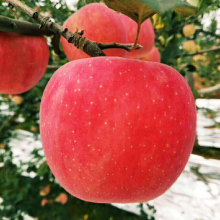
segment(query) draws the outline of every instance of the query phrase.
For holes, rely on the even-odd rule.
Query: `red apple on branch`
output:
[[[139,36],[138,44],[142,45],[143,47],[142,49],[134,50],[128,53],[126,57],[131,58],[139,58],[143,57],[151,50],[154,45],[154,40],[155,36],[153,26],[149,18],[146,21],[142,23]],[[124,26],[125,30],[125,31],[128,37],[128,43],[134,43],[136,38],[138,25],[137,24],[137,23],[130,18],[123,14],[118,14],[120,22],[121,20]]]
[[[151,50],[151,51],[146,54],[143,58],[140,58],[141,60],[146,61],[160,62],[161,60],[160,52],[159,51],[157,47],[156,49],[155,45]]]
[[[175,69],[163,64],[116,57],[100,57],[73,61],[61,67],[51,78],[43,94],[40,113],[40,129],[43,146],[48,164],[57,180],[69,193],[83,200],[100,203],[107,203],[118,202],[123,203],[148,201],[164,193],[175,181],[184,169],[193,147],[196,125],[196,113],[194,99],[191,91],[185,80]]]
[[[84,32],[83,36],[90,40],[103,43],[110,43],[114,42],[121,43],[128,43],[127,34],[124,29],[123,25],[118,17],[117,13],[103,4],[97,3],[93,3],[85,6],[76,12],[68,18],[64,24],[64,28],[68,28],[72,32],[79,31],[83,30]],[[90,57],[81,50],[76,48],[75,46],[69,43],[65,38],[61,37],[61,41],[64,51],[66,55],[69,60],[73,60]],[[122,49],[107,49],[103,51],[108,55],[106,56],[124,56],[127,52]]]
[[[43,75],[45,73],[49,58],[49,50],[45,38],[41,37],[29,36],[25,36],[13,33],[0,32],[0,88],[0,93],[9,94],[17,94],[25,92],[29,90],[36,85]]]

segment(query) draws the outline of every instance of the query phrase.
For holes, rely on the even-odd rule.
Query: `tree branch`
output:
[[[214,48],[208,49],[195,52],[196,53],[184,54],[183,53],[182,57],[191,56],[192,56],[205,53],[214,52],[220,51],[220,47],[216,47]]]
[[[43,17],[40,13],[36,12],[35,12],[29,7],[22,2],[18,0],[5,0],[5,1],[18,8],[37,21],[41,24],[41,28],[44,28],[52,32],[57,35],[57,34],[61,35],[71,43],[79,49],[83,50],[84,52],[93,57],[98,56],[105,56],[104,52],[102,51],[103,49],[114,48],[119,48],[124,49],[128,51],[130,51],[133,46],[133,44],[119,44],[115,43],[109,44],[100,43],[93,41],[88,40],[84,37],[82,36],[84,32],[80,32],[76,31],[75,33],[70,32],[67,28],[63,29],[60,25],[54,22],[49,18]],[[141,48],[140,44],[138,48]]]
[[[3,16],[0,15],[0,31],[7,32],[13,32],[25,35],[39,36],[44,35],[52,35],[53,33],[53,32],[47,29],[43,28],[40,29],[40,25],[38,24],[34,24],[29,22],[13,19]]]
[[[209,31],[206,31],[202,29],[197,29],[196,32],[201,33],[202,33],[213,36],[217,38],[220,38],[220,35],[217,34]]]
[[[210,87],[201,89],[197,91],[200,95],[204,95],[213,93],[218,92],[220,91],[220,84],[217,84],[217,85]]]
[[[115,43],[108,43],[102,44],[104,43],[98,43],[99,46],[102,50],[112,48],[118,48],[123,49],[129,51],[131,51],[133,48],[134,44],[121,44],[117,43],[113,42]],[[141,49],[142,47],[141,45],[137,45],[135,49]]]

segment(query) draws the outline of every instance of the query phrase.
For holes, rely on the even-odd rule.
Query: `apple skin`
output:
[[[145,61],[160,62],[161,60],[160,52],[159,52],[158,48],[154,47],[153,47],[150,52],[146,54],[147,55],[142,58],[140,59],[144,61]]]
[[[85,6],[76,12],[68,18],[65,22],[63,26],[64,28],[68,28],[73,33],[77,30],[84,30],[83,36],[90,40],[102,43],[110,43],[114,42],[121,43],[128,43],[127,35],[126,34],[122,23],[118,18],[117,13],[103,4],[97,3],[92,3]],[[66,55],[69,60],[74,60],[83,58],[87,58],[90,56],[85,53],[68,42],[65,38],[61,37],[61,43],[63,47],[64,51]],[[124,57],[128,52],[122,49],[107,49],[102,51],[108,56],[119,56]]]
[[[29,90],[36,85],[41,78],[44,74],[46,70],[49,58],[49,49],[46,41],[44,37],[28,36],[21,35],[13,33],[0,32],[0,74],[0,93],[7,94],[19,94],[25,92]]]
[[[117,57],[99,57],[85,59],[69,62],[56,71],[47,85],[43,95],[40,112],[40,130],[43,146],[49,167],[61,186],[74,196],[84,200],[99,203],[124,203],[149,201],[164,193],[175,181],[184,169],[193,147],[196,127],[196,114],[194,98],[188,85],[183,77],[174,69],[164,64]]]
[[[143,48],[138,50],[134,50],[126,54],[126,57],[129,58],[139,58],[144,57],[144,55],[150,51],[154,45],[154,41],[155,37],[154,30],[153,26],[150,20],[151,19],[148,19],[142,23],[139,38],[138,43],[143,46]],[[127,16],[123,14],[118,14],[119,18],[119,19],[123,24],[128,37],[128,43],[134,43],[136,38],[137,32],[137,27],[138,27],[137,23]]]

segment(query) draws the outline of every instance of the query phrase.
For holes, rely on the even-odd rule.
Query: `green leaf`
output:
[[[197,8],[193,7],[195,6],[189,5],[189,4],[184,2],[180,2],[180,3],[176,5],[174,9],[176,13],[177,13],[182,17],[187,17],[192,15],[196,13],[197,12]]]
[[[167,11],[172,9],[176,11],[179,15],[184,17],[189,16],[195,14],[197,10],[196,9],[195,7],[185,2],[178,0],[104,0],[105,4],[109,7],[116,11],[118,11],[126,15],[138,23],[143,23],[146,19],[150,17],[154,14],[157,13],[161,14]]]

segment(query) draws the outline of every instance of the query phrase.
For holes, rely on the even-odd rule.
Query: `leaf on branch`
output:
[[[105,4],[109,7],[116,11],[120,12],[126,15],[138,23],[143,23],[146,19],[150,17],[154,14],[157,13],[161,14],[171,9],[177,12],[180,16],[184,17],[192,15],[196,13],[197,9],[197,8],[187,3],[180,0],[104,0]]]

